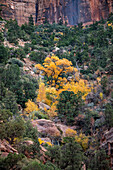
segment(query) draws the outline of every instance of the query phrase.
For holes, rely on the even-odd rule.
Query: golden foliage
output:
[[[112,28],[113,30],[113,24],[109,22],[107,22],[107,26]]]
[[[42,102],[45,103],[51,107],[50,110],[47,110],[45,111],[50,117],[57,116],[56,107],[57,103],[57,99],[59,98],[60,93],[62,93],[64,91],[72,91],[76,94],[80,91],[82,95],[82,99],[86,100],[85,99],[89,92],[91,92],[92,87],[89,87],[89,83],[86,80],[80,79],[78,70],[72,66],[72,62],[64,58],[63,59],[59,59],[57,56],[53,55],[50,57],[46,57],[46,59],[44,61],[43,66],[39,64],[35,65],[38,71],[42,71],[42,75],[45,76],[46,76],[48,86],[44,86],[46,85],[42,82],[40,82],[39,87],[37,99],[38,102]],[[69,81],[68,77],[72,77],[71,78]]]
[[[65,133],[66,137],[76,137],[74,136],[78,133],[74,130],[69,128],[67,129],[66,129]]]
[[[102,101],[103,98],[103,94],[104,93],[100,92],[100,97]]]
[[[63,32],[58,32],[58,34],[63,35]]]
[[[91,92],[91,88],[88,87],[88,82],[85,80],[80,79],[80,81],[75,83],[76,82],[70,82],[69,84],[69,82],[64,86],[63,87],[63,88],[58,91],[58,95],[59,94],[63,91],[73,91],[76,95],[79,91],[80,92],[83,94],[82,99],[84,99],[84,101],[89,92]]]
[[[46,99],[46,93],[45,88],[46,88],[44,83],[42,82],[40,82],[39,87],[37,99],[37,102],[41,102],[45,103]]]
[[[57,116],[56,107],[56,103],[53,103],[50,109],[50,110],[47,111],[47,113],[50,117],[54,117]]]
[[[26,107],[24,111],[28,113],[30,113],[34,111],[38,111],[39,110],[37,105],[33,102],[30,100],[29,99],[27,103],[26,101]]]
[[[38,138],[38,139],[40,145],[43,144],[49,144],[47,145],[52,146],[51,142],[46,142],[44,141],[40,138]]]
[[[57,94],[56,88],[52,87],[50,87],[44,86],[46,85],[42,82],[40,82],[39,85],[38,95],[37,98],[37,102],[41,102],[45,103],[50,106],[51,106],[52,102],[54,102]]]
[[[83,148],[85,151],[88,147],[89,136],[88,138],[88,136],[84,136],[86,135],[81,133],[80,134],[75,136],[75,141],[79,143]]]
[[[43,71],[42,75],[45,75],[47,77],[48,81],[48,85],[51,85],[52,87],[56,87],[57,84],[57,89],[60,85],[61,86],[67,83],[67,79],[63,77],[62,79],[62,74],[69,75],[75,75],[75,74],[78,70],[72,66],[72,62],[64,58],[63,59],[59,59],[57,56],[53,55],[53,56],[50,57],[52,58],[48,57],[44,60],[43,66],[42,66],[39,64],[38,64],[34,66],[38,69],[36,70],[41,70]]]

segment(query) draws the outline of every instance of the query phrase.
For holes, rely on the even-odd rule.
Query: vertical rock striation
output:
[[[0,0],[2,4],[6,5],[2,7],[2,15],[4,19],[15,19],[17,20],[19,25],[21,25],[28,21],[29,16],[32,15],[34,19],[35,22],[36,8],[36,0]]]
[[[41,23],[47,18],[50,23],[56,22],[57,24],[61,18],[65,24],[65,22],[67,22],[71,25],[74,25],[81,22],[85,23],[93,21],[97,21],[101,19],[102,18],[107,18],[109,14],[109,13],[113,12],[113,0],[2,0],[0,1],[6,5],[6,6],[3,7],[3,11],[2,14],[5,19],[12,18],[12,19],[16,18],[19,24],[20,25],[28,21],[29,16],[32,15],[34,19],[35,22],[39,24]]]
[[[42,22],[46,16],[50,23],[55,22],[53,21],[58,22],[61,17],[64,22],[67,21],[70,25],[74,25],[81,22],[85,23],[88,22],[93,21],[97,21],[101,19],[102,18],[107,18],[109,14],[109,13],[113,12],[113,0],[38,0],[38,17],[37,22]]]

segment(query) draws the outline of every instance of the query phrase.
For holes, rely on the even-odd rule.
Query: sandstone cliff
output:
[[[28,21],[29,16],[32,15],[34,19],[35,23],[42,23],[45,19],[46,18],[48,19],[50,23],[56,22],[57,23],[61,18],[63,21],[63,22],[67,21],[70,25],[74,25],[80,22],[86,23],[88,22],[101,20],[99,19],[103,18],[107,18],[108,14],[112,12],[113,12],[113,0],[1,0],[1,3],[5,4],[6,6],[3,7],[3,9],[2,14],[5,19],[13,18],[12,19],[16,18],[19,24],[20,25]]]
[[[32,15],[34,19],[35,22],[36,8],[35,10],[36,0],[0,0],[2,4],[6,5],[4,6],[2,6],[2,15],[4,19],[15,19],[17,20],[19,25],[21,25],[28,21],[29,16]]]

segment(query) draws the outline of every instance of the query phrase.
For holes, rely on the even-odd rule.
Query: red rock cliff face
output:
[[[28,21],[29,16],[32,15],[34,19],[35,22],[36,11],[35,7],[36,3],[36,0],[0,0],[0,3],[4,4],[5,6],[2,7],[2,15],[4,19],[15,19],[17,20],[19,25],[21,25]]]
[[[113,12],[113,0],[92,0],[88,1],[90,2],[91,15],[91,19],[94,21],[97,21],[101,19],[102,18],[107,18],[109,13]]]
[[[42,22],[47,18],[48,19],[50,23],[56,22],[57,23],[62,17],[63,22],[67,21],[70,25],[74,25],[80,22],[86,23],[87,22],[93,21],[97,21],[101,19],[102,18],[108,18],[106,17],[110,14],[109,13],[113,12],[113,0],[2,0],[0,1],[7,5],[7,7],[3,7],[3,11],[2,14],[5,19],[12,18],[12,19],[16,18],[19,24],[20,25],[28,21],[29,16],[32,15],[34,19],[34,21],[40,24]]]
[[[107,18],[109,14],[109,13],[113,12],[113,0],[38,0],[38,15],[37,22],[38,22],[42,21],[45,17],[48,18],[49,22],[52,23],[53,21],[58,22],[61,17],[65,23],[67,20],[70,25],[74,25],[80,22],[84,22],[82,23],[93,21],[97,21],[101,19],[102,18]]]

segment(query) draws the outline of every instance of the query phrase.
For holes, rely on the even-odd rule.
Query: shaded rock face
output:
[[[102,18],[107,18],[109,13],[113,12],[113,0],[1,0],[6,6],[3,7],[3,11],[2,14],[5,19],[12,18],[12,19],[16,18],[19,24],[20,25],[28,21],[29,16],[32,15],[34,19],[35,23],[41,24],[39,23],[41,23],[47,18],[50,23],[56,22],[57,24],[61,18],[65,24],[65,20],[66,22],[71,25],[73,25],[77,24],[81,22],[85,23],[93,21],[97,21],[101,19]]]
[[[5,5],[3,6],[2,7],[2,15],[4,19],[15,19],[17,20],[19,25],[21,25],[25,23],[26,22],[28,22],[28,20],[31,14],[33,17],[35,22],[36,8],[35,9],[36,4],[36,0],[0,0],[1,3]]]
[[[62,17],[63,22],[67,21],[70,25],[74,25],[79,23],[82,22],[84,23],[92,21],[97,21],[101,19],[102,18],[107,18],[109,13],[113,12],[113,0],[38,0],[38,6],[37,4],[38,10],[38,18],[37,22],[41,21],[46,17],[49,21],[51,23],[55,21],[57,23]]]

